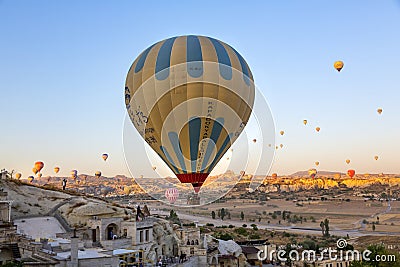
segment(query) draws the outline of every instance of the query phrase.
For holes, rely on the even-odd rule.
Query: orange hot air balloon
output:
[[[319,164],[318,160],[317,162],[316,160],[315,165],[318,166]]]
[[[277,178],[278,177],[277,173],[273,173],[272,176],[272,178]]]
[[[351,178],[353,178],[355,174],[355,170],[350,169],[350,170],[347,171],[347,175]]]
[[[44,165],[44,163],[40,161],[37,162],[36,161],[34,166],[37,170],[39,172],[43,169]]]
[[[42,173],[38,173],[37,175],[39,179],[40,178],[42,177]]]
[[[104,153],[103,155],[102,153],[102,157],[104,161],[106,161],[108,157],[108,154]]]
[[[341,61],[337,61],[334,63],[334,67],[339,73],[344,66],[344,63]]]
[[[382,108],[378,108],[377,111],[380,115],[381,114],[383,110]]]
[[[57,173],[61,170],[60,169],[59,167],[55,167],[54,170],[55,173]]]
[[[303,124],[306,125],[308,121],[307,120],[303,120]]]
[[[374,159],[377,160],[378,160],[379,157],[378,156],[374,156]]]
[[[319,132],[320,131],[320,127],[316,127],[316,131]]]
[[[32,167],[32,172],[36,175],[38,172],[38,170],[34,167],[33,169]]]
[[[346,163],[349,164],[350,162],[350,160],[348,159],[346,159]]]
[[[16,173],[16,179],[20,180],[19,179],[21,178],[22,174],[20,173]]]
[[[284,136],[282,135],[284,135],[284,131],[282,131],[284,130],[280,131],[280,135]]]

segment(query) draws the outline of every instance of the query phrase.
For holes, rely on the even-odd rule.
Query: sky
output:
[[[252,71],[256,85],[267,100],[275,122],[277,144],[283,143],[284,147],[277,150],[271,172],[286,174],[315,167],[314,162],[320,161],[319,170],[344,171],[351,167],[359,173],[400,173],[399,157],[400,145],[400,76],[399,72],[400,52],[400,1],[351,1],[254,1],[250,2],[238,1],[45,1],[0,0],[0,81],[1,103],[0,107],[1,137],[0,167],[21,172],[23,177],[30,176],[34,161],[45,161],[44,176],[53,174],[53,166],[61,167],[60,175],[68,175],[72,168],[89,175],[100,169],[106,177],[124,173],[129,176],[152,175],[151,166],[144,162],[141,153],[128,159],[138,168],[128,168],[124,157],[123,136],[126,111],[124,101],[124,85],[127,72],[134,59],[146,48],[156,42],[174,36],[193,34],[211,36],[231,45],[245,58]],[[335,60],[341,60],[346,64],[340,73],[333,68]],[[132,134],[133,146],[144,146],[140,136]],[[101,158],[101,153],[109,153],[109,159],[105,163]],[[381,115],[376,113],[377,108],[384,108]],[[308,119],[308,124],[304,127],[302,119]],[[314,129],[318,126],[322,128],[318,134]],[[350,164],[345,163],[345,159],[352,159]],[[283,136],[279,135],[280,130],[286,131]],[[373,160],[375,155],[380,156],[378,161]]]

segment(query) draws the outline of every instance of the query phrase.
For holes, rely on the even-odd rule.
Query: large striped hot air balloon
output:
[[[189,35],[185,36],[173,37],[159,42],[151,46],[141,53],[133,63],[127,75],[125,87],[125,103],[131,120],[138,132],[176,175],[182,183],[191,183],[197,193],[211,171],[242,132],[249,119],[254,101],[255,89],[251,72],[249,67],[241,55],[233,48],[227,44],[210,37]]]
[[[179,196],[179,192],[178,189],[174,188],[168,188],[165,192],[165,196],[171,204],[175,203],[175,202]]]

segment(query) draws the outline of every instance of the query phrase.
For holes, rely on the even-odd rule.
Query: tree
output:
[[[320,225],[322,231],[322,235],[325,236],[325,226],[323,220],[322,222],[321,220]]]
[[[222,210],[218,209],[217,214],[217,215],[220,219],[221,215],[221,211]]]
[[[243,219],[244,221],[244,218],[245,216],[243,211],[242,210],[240,216],[242,221]]]
[[[216,215],[215,211],[212,211],[211,214],[212,219],[215,219]]]
[[[330,236],[329,231],[329,220],[327,218],[324,220],[325,230],[325,236],[328,237]]]
[[[225,214],[226,216],[225,210],[226,209],[222,208],[220,214],[221,212],[221,220],[224,220]]]

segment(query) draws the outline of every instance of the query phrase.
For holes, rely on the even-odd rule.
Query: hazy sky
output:
[[[124,161],[122,141],[123,124],[125,116],[124,85],[127,72],[134,59],[151,44],[172,36],[191,34],[211,36],[230,44],[246,59],[253,73],[255,82],[267,99],[275,120],[278,144],[283,143],[285,148],[278,150],[272,170],[284,174],[313,167],[316,160],[320,162],[318,169],[344,171],[351,167],[360,172],[377,172],[400,173],[400,67],[400,2],[387,0],[337,1],[251,1],[167,1],[0,1],[0,78],[1,102],[0,106],[1,136],[0,167],[22,172],[24,177],[31,174],[33,163],[39,159],[45,162],[44,176],[51,174],[54,166],[61,166],[60,175],[67,175],[72,169],[91,174],[100,169],[106,176],[129,173]],[[133,171],[133,175],[152,174],[151,167],[140,164],[142,168]],[[334,60],[343,60],[345,65],[341,73],[336,72],[333,67]],[[107,162],[102,162],[101,155],[106,151],[110,156]],[[376,113],[378,106],[383,108],[382,116]],[[137,134],[132,142],[142,143]],[[136,159],[139,164],[144,156],[138,154]],[[308,126],[303,126],[302,119],[308,119]],[[322,127],[318,134],[314,130],[316,126]],[[348,165],[344,162],[348,157],[352,162]],[[286,131],[284,136],[279,135],[280,130]],[[375,155],[381,158],[377,161],[373,160]]]

